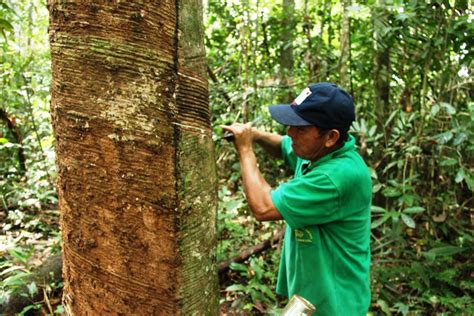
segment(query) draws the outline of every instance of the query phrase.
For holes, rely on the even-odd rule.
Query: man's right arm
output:
[[[272,156],[279,159],[283,158],[281,150],[282,135],[267,132],[253,128],[252,129],[253,141],[259,145],[268,153]]]

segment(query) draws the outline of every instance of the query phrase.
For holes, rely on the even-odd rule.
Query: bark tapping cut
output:
[[[215,315],[217,302],[217,275],[215,265],[215,172],[210,127],[202,34],[199,2],[186,0],[178,4],[171,0],[154,3],[146,1],[113,1],[93,3],[49,0],[50,34],[53,79],[51,109],[56,142],[58,177],[57,184],[60,203],[65,285],[63,298],[66,313],[79,315],[86,314],[186,314],[190,311]],[[193,12],[192,19],[178,18]]]
[[[176,160],[179,164],[176,168],[180,173],[177,177],[179,181],[177,190],[180,202],[180,227],[181,237],[179,238],[180,252],[183,256],[180,294],[183,301],[183,315],[190,315],[198,310],[203,314],[217,314],[219,309],[218,298],[219,289],[218,285],[215,249],[217,242],[216,217],[217,201],[217,178],[210,120],[210,113],[208,103],[208,93],[207,68],[204,43],[204,32],[201,0],[187,0],[179,2],[179,23],[180,37],[177,63],[179,67],[177,93],[178,118],[180,133],[180,141]]]

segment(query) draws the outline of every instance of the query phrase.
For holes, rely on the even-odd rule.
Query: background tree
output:
[[[349,9],[351,4],[351,0],[344,0],[343,3],[343,15],[341,33],[341,49],[339,61],[340,85],[352,94],[352,87],[350,75],[350,68],[349,64],[351,48],[350,50],[350,13]]]
[[[294,61],[293,56],[293,43],[295,23],[295,18],[294,14],[295,8],[295,4],[294,0],[282,0],[282,17],[281,26],[282,30],[281,35],[281,44],[279,56],[280,74],[280,84],[282,87],[283,94],[279,95],[278,103],[289,103],[295,98],[293,89],[291,89],[293,73],[293,65]]]
[[[206,68],[203,40],[201,5],[198,0],[160,3],[115,1],[102,4],[55,1],[48,3],[51,17],[49,32],[51,45],[53,82],[51,106],[56,143],[58,177],[57,181],[63,241],[64,307],[68,314],[164,314],[217,313],[217,277],[215,263],[215,175],[205,74]]]

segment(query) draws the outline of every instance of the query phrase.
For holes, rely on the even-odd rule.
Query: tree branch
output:
[[[243,262],[249,258],[253,255],[258,254],[269,248],[273,245],[279,242],[283,237],[284,233],[284,229],[279,230],[271,239],[265,240],[258,244],[252,247],[245,250],[235,257],[225,261],[220,262],[218,265],[218,272],[220,275],[226,272],[229,268],[232,263],[239,263]]]

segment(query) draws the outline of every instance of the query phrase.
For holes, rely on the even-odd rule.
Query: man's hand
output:
[[[234,144],[239,154],[244,191],[250,208],[258,221],[265,221],[282,219],[281,215],[275,207],[272,201],[270,193],[272,189],[261,174],[258,168],[256,159],[252,145],[253,141],[267,143],[271,144],[271,147],[275,150],[280,148],[281,140],[281,136],[277,135],[273,136],[269,133],[263,133],[251,127],[251,123],[241,124],[243,123],[236,123],[230,126],[220,125],[224,130],[234,133]]]
[[[221,125],[221,128],[234,134],[234,144],[237,150],[240,152],[244,150],[252,149],[253,135],[251,123],[241,124],[243,123],[235,123],[231,125]]]

